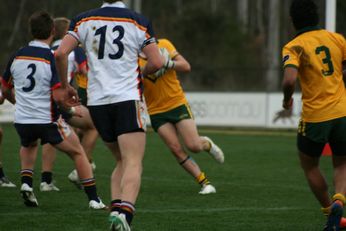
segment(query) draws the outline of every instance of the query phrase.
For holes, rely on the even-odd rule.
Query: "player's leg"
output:
[[[131,224],[133,214],[135,209],[134,206],[136,202],[140,188],[141,182],[142,166],[142,162],[144,155],[146,139],[146,134],[143,132],[131,132],[133,133],[128,133],[118,136],[118,140],[119,148],[121,154],[123,175],[120,183],[121,187],[121,195],[122,203],[121,207],[126,216],[128,223]]]
[[[1,148],[3,136],[3,131],[1,127],[0,129],[0,187],[16,187],[16,185],[11,182],[6,176],[4,172],[3,166],[2,163],[2,152]]]
[[[224,162],[224,155],[222,150],[208,137],[203,137],[199,136],[196,125],[194,120],[190,109],[188,105],[183,105],[175,109],[174,108],[175,113],[179,114],[179,121],[177,121],[176,125],[178,132],[182,137],[184,143],[187,148],[194,153],[198,153],[202,151],[207,151],[217,162],[222,163]]]
[[[105,143],[105,144],[111,152],[114,157],[116,160],[116,166],[113,171],[111,177],[111,198],[112,200],[111,205],[111,211],[115,211],[119,212],[119,210],[121,202],[121,181],[123,174],[122,160],[118,144],[117,142],[112,142],[114,143]]]
[[[346,184],[346,136],[345,132],[346,128],[346,118],[345,117],[334,120],[334,126],[329,139],[329,143],[333,154],[334,180],[334,188],[335,194],[332,198],[333,202],[329,208],[329,213],[326,228],[326,230],[332,230],[335,226],[342,228],[346,228],[346,219],[342,217],[345,202]]]
[[[95,170],[96,166],[92,158],[92,153],[96,144],[97,139],[98,137],[98,133],[96,129],[93,124],[89,111],[86,107],[82,105],[78,107],[81,112],[82,116],[83,117],[79,117],[75,116],[69,119],[68,123],[72,126],[76,128],[78,128],[81,133],[81,144],[86,154],[91,165],[93,170]],[[68,176],[69,180],[74,183],[78,186],[80,186],[79,178],[76,170],[74,169]]]
[[[20,138],[21,146],[20,151],[21,173],[21,189],[20,189],[22,196],[25,205],[31,207],[37,207],[38,203],[33,191],[33,181],[34,165],[36,160],[38,147],[38,142],[40,127],[35,125],[21,124],[15,124],[14,125],[17,132]]]
[[[304,171],[307,180],[309,184],[310,188],[322,207],[322,212],[326,215],[328,215],[327,223],[324,230],[338,230],[341,217],[342,217],[342,208],[338,207],[333,213],[333,201],[338,200],[339,198],[339,194],[335,194],[331,201],[328,189],[328,185],[319,167],[319,161],[321,154],[326,142],[328,142],[333,130],[334,121],[329,121],[318,123],[307,123],[301,120],[298,129],[297,143],[301,166]],[[343,193],[342,196],[344,198]]]
[[[105,206],[100,199],[97,194],[96,185],[95,180],[92,173],[92,170],[85,153],[79,141],[78,137],[73,130],[69,128],[67,124],[63,122],[63,119],[58,121],[59,124],[58,129],[63,130],[53,135],[56,136],[59,134],[65,134],[65,138],[54,142],[54,146],[58,149],[68,154],[74,162],[79,176],[80,176],[80,180],[84,188],[85,193],[86,193],[89,200],[89,204],[90,208],[97,209],[104,209]],[[54,130],[52,133],[56,133]]]
[[[38,203],[36,198],[33,192],[33,183],[34,165],[36,160],[37,154],[38,146],[37,142],[35,142],[25,147],[23,145],[20,149],[21,171],[21,193],[24,200],[24,204],[27,206],[32,207],[37,207]]]
[[[42,169],[41,178],[40,191],[61,191],[56,187],[53,182],[53,170],[54,164],[56,157],[56,149],[51,145],[47,143],[47,144],[42,145]]]
[[[175,157],[178,163],[201,185],[201,189],[200,193],[203,194],[213,193],[216,192],[215,188],[211,185],[209,181],[204,172],[201,171],[198,165],[191,157],[187,155],[180,143],[178,135],[176,128],[173,124],[169,123],[165,123],[159,127],[157,131],[161,138],[165,143]]]
[[[98,133],[94,125],[90,115],[89,111],[85,106],[81,105],[77,107],[81,111],[82,117],[73,116],[68,122],[70,125],[80,130],[82,138],[81,141],[82,146],[85,151],[90,162],[91,164],[92,160],[92,152],[95,146],[97,138],[98,138]]]
[[[325,178],[322,173],[319,167],[319,156],[315,157],[307,155],[300,151],[299,156],[300,160],[300,164],[304,172],[306,178],[311,190],[323,208],[324,207],[328,207],[331,203],[331,202],[328,190],[328,185]]]

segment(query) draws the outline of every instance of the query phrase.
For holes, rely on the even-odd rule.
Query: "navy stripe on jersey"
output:
[[[11,57],[8,63],[5,71],[3,75],[4,80],[10,85],[12,84],[9,82],[12,75],[11,72],[11,67],[13,62],[16,58],[27,59],[31,59],[39,61],[41,61],[49,63],[54,70],[52,68],[53,77],[51,86],[53,86],[57,83],[59,82],[56,72],[55,67],[55,59],[53,54],[51,50],[50,49],[32,46],[26,46],[17,51],[14,56]]]
[[[142,15],[139,14],[133,11],[126,8],[110,7],[103,7],[96,9],[92,10],[82,13],[73,19],[70,24],[69,31],[75,31],[76,28],[82,20],[91,17],[101,17],[118,18],[134,20],[137,24],[145,28],[150,37],[154,37],[154,32],[151,24],[149,20]]]
[[[84,62],[86,62],[87,58],[85,53],[83,49],[82,48],[78,46],[78,48],[77,46],[74,50],[75,54],[75,60],[79,65],[83,63]]]

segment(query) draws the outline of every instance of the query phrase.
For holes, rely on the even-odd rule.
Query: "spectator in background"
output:
[[[341,35],[324,30],[318,27],[319,17],[317,7],[313,0],[293,0],[290,9],[290,15],[297,34],[295,38],[283,47],[283,66],[284,70],[283,89],[283,107],[290,110],[293,101],[292,97],[297,79],[299,77],[302,94],[303,108],[297,136],[297,144],[299,152],[300,163],[312,192],[322,207],[322,211],[328,218],[324,231],[336,230],[346,227],[346,222],[342,217],[345,200],[346,184],[346,93],[343,78],[343,67],[346,63],[346,39]],[[328,190],[328,185],[319,167],[319,161],[323,148],[328,141],[333,153],[332,159],[334,170],[334,195],[330,198]]]
[[[144,77],[144,94],[152,126],[155,132],[157,132],[161,138],[169,148],[179,164],[199,183],[201,187],[200,194],[205,194],[216,193],[216,189],[209,181],[204,172],[201,171],[197,163],[186,152],[178,137],[181,136],[183,143],[189,151],[196,153],[204,151],[209,152],[216,161],[220,163],[224,163],[224,155],[222,151],[210,138],[199,136],[190,108],[179,81],[176,72],[190,72],[190,65],[184,57],[177,51],[172,43],[166,39],[158,39],[158,45],[165,60],[165,65],[155,73]],[[140,65],[144,67],[146,58],[144,54],[140,54]]]
[[[67,72],[68,54],[81,43],[88,57],[88,85],[87,89],[88,97],[88,108],[95,126],[104,142],[116,159],[116,166],[111,177],[111,193],[112,197],[110,219],[112,230],[129,230],[135,210],[135,203],[140,189],[142,168],[146,140],[144,114],[144,108],[142,98],[142,83],[141,74],[138,64],[138,55],[142,50],[148,58],[148,62],[143,72],[144,76],[158,70],[163,64],[154,36],[151,24],[145,17],[126,8],[123,1],[105,0],[101,8],[88,11],[80,14],[72,20],[68,33],[64,38],[56,52],[56,60],[58,72],[62,82],[62,87],[65,91],[65,96],[71,105],[79,99],[76,91],[68,84]]]
[[[57,104],[51,99],[56,99],[59,103],[62,99],[61,94],[60,83],[56,72],[55,61],[53,53],[49,46],[53,39],[54,26],[52,17],[45,11],[39,11],[30,16],[29,23],[30,31],[34,40],[29,43],[29,45],[18,50],[8,63],[6,70],[3,76],[2,87],[2,92],[5,98],[15,105],[14,125],[20,138],[21,144],[20,152],[21,166],[21,192],[25,206],[34,207],[38,206],[38,202],[33,191],[33,180],[34,166],[37,154],[38,146],[38,140],[41,140],[41,144],[49,143],[60,150],[68,154],[74,162],[84,187],[84,189],[89,201],[89,207],[93,209],[104,209],[105,206],[97,194],[95,179],[93,177],[91,168],[83,149],[74,131],[66,124],[57,111]]]

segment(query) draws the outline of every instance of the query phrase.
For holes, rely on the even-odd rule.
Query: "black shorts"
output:
[[[21,141],[21,146],[27,147],[34,142],[40,139],[42,145],[48,143],[53,145],[61,143],[64,139],[70,135],[71,131],[68,125],[61,119],[53,123],[47,124],[23,124],[15,123],[14,125],[19,136]]]
[[[301,120],[299,124],[297,139],[297,144],[299,151],[311,156],[317,157],[321,155],[324,147],[327,142],[330,145],[333,155],[340,156],[346,156],[346,116],[341,118],[334,119],[327,121],[314,123],[306,122]]]
[[[97,130],[104,142],[113,142],[117,141],[118,136],[126,133],[137,132],[143,132],[146,130],[145,113],[144,106],[143,102],[139,101],[131,100],[133,101],[126,101],[112,104],[104,105],[92,106],[88,106],[89,111],[94,124]]]

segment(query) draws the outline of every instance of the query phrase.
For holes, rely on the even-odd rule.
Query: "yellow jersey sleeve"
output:
[[[161,49],[162,46],[162,48],[166,48],[166,49],[170,55],[170,58],[173,59],[178,55],[178,53],[175,47],[174,46],[169,40],[165,39],[160,39],[157,41],[159,41],[158,45]]]
[[[296,47],[291,47],[288,45],[286,45],[283,49],[282,54],[282,58],[283,68],[290,66],[299,68],[300,64],[300,60],[301,50],[303,50],[298,48],[300,47],[294,46]]]
[[[336,34],[332,34],[334,37],[335,35],[335,37],[338,42],[340,47],[343,51],[343,61],[346,61],[346,41],[343,35],[335,33]]]

